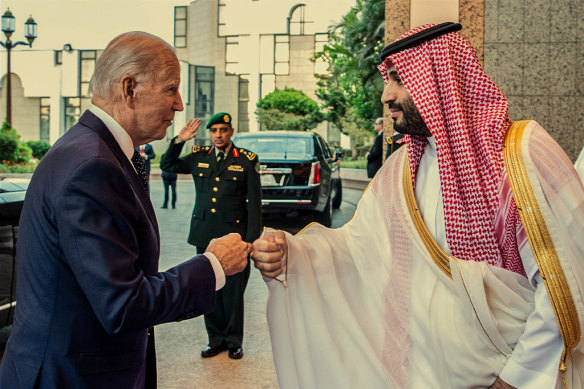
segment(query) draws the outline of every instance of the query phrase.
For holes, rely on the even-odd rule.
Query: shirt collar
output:
[[[426,148],[427,152],[428,152],[434,157],[436,157],[437,152],[436,151],[436,141],[434,137],[432,136],[428,137],[427,138],[428,142],[428,146]]]
[[[92,103],[88,109],[101,120],[112,134],[118,143],[120,147],[130,162],[134,152],[133,141],[129,135],[123,127],[110,115],[102,109]]]
[[[224,155],[226,158],[231,149],[233,144],[231,141],[230,143],[227,147],[224,152]],[[215,147],[215,155],[218,156],[218,153],[222,151]]]

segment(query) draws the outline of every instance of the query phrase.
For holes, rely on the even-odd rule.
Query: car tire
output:
[[[329,196],[327,200],[327,204],[324,209],[323,212],[317,212],[315,215],[315,221],[321,224],[326,227],[331,227],[332,223],[332,198],[329,194]]]
[[[335,194],[332,200],[332,205],[333,209],[337,209],[341,206],[342,200],[342,183],[340,179],[336,181],[335,186],[336,184],[336,189]]]

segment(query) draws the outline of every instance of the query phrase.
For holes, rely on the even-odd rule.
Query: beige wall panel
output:
[[[431,23],[454,22],[458,22],[459,7],[458,0],[411,0],[410,24],[412,28],[425,24]]]
[[[12,99],[11,106],[12,126],[18,133],[23,141],[35,140],[39,140],[40,132],[40,98],[28,97],[24,97],[24,90],[20,78],[12,72],[12,83],[11,87],[12,91],[11,95]],[[0,95],[0,101],[2,104],[0,107],[0,121],[3,123],[6,117],[6,77],[2,77],[2,87]]]

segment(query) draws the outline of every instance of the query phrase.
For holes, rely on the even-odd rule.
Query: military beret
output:
[[[390,55],[404,50],[437,37],[454,31],[458,31],[462,29],[462,25],[458,23],[448,22],[438,24],[394,42],[384,48],[379,55],[382,62]]]
[[[212,125],[217,124],[227,124],[232,127],[231,121],[232,123],[232,118],[230,114],[226,112],[221,112],[214,114],[208,121],[205,128],[210,128]]]

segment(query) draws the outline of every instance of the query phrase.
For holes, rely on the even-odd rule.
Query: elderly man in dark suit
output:
[[[216,291],[224,285],[225,277],[245,269],[251,247],[234,234],[212,241],[204,252],[164,272],[158,272],[160,244],[156,217],[145,186],[143,161],[133,147],[164,137],[176,111],[183,111],[183,105],[179,92],[180,66],[172,47],[158,37],[138,31],[119,35],[107,47],[98,61],[90,85],[93,94],[92,105],[66,134],[54,144],[37,168],[29,186],[21,218],[17,254],[18,276],[16,315],[0,371],[0,387],[13,389],[44,388],[155,388],[156,380],[153,325],[187,319],[213,310]]]
[[[161,168],[169,171],[192,174],[196,190],[196,200],[192,217],[188,242],[197,247],[197,252],[202,252],[212,239],[225,234],[234,232],[240,234],[245,241],[252,242],[259,237],[261,224],[261,186],[259,173],[260,167],[257,155],[245,149],[239,148],[230,140],[234,132],[231,115],[225,111],[212,116],[207,123],[213,146],[193,146],[191,153],[179,159],[184,142],[194,137],[200,124],[200,119],[192,119],[171,142],[168,149],[161,159]],[[227,349],[229,358],[240,359],[243,355],[244,293],[250,273],[249,265],[242,273],[227,277],[226,285],[217,295],[214,312],[205,314],[205,323],[210,343],[201,352],[202,357],[212,357]]]

